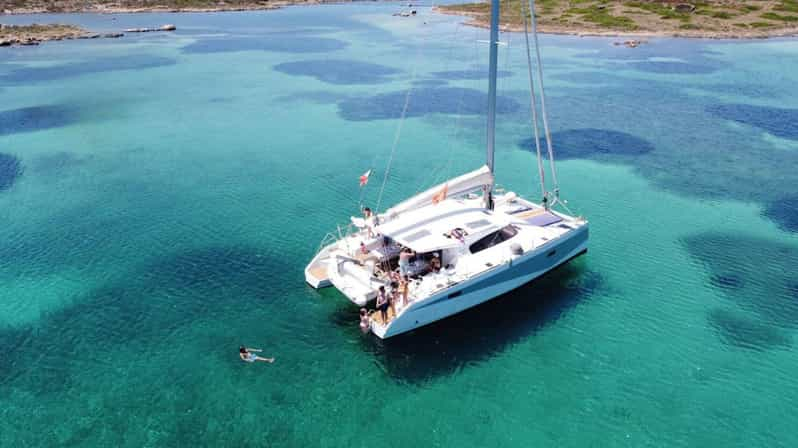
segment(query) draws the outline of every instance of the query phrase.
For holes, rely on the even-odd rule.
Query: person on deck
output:
[[[417,254],[409,248],[406,247],[402,249],[399,255],[399,266],[400,274],[403,276],[409,275],[410,259]]]
[[[441,267],[441,261],[439,256],[437,252],[433,254],[433,258],[430,261],[430,268],[431,272],[437,273],[440,271]]]
[[[401,294],[402,298],[402,308],[406,307],[408,303],[409,282],[409,278],[406,274],[400,278],[397,290],[397,294]]]
[[[388,322],[388,314],[387,312],[389,304],[388,303],[388,299],[385,288],[384,286],[380,286],[377,296],[376,303],[376,308],[380,311],[382,319],[382,323],[385,324]]]
[[[248,348],[240,345],[239,355],[242,360],[246,362],[251,362],[259,361],[273,363],[276,358],[267,358],[261,357],[255,354],[255,352],[262,352],[262,349]]]
[[[367,234],[369,238],[374,238],[375,234],[374,228],[376,224],[376,219],[369,207],[365,207],[363,210],[365,226],[367,230]]]
[[[388,307],[395,318],[397,314],[396,309],[396,303],[398,299],[398,295],[397,291],[398,287],[398,282],[390,282],[391,292],[387,294],[388,303]]]

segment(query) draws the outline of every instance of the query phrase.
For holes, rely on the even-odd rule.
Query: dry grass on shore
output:
[[[544,32],[578,34],[628,34],[651,35],[677,35],[691,37],[760,37],[798,33],[798,0],[695,0],[536,0],[536,10],[540,30]],[[488,26],[490,6],[487,2],[465,4],[441,6],[438,10],[445,13],[467,15],[472,17],[471,25]],[[501,21],[507,29],[523,30],[522,0],[501,0]]]

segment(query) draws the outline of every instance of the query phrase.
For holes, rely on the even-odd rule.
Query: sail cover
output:
[[[486,164],[485,165],[480,168],[432,187],[431,188],[408,199],[387,210],[385,214],[389,217],[393,217],[407,211],[433,203],[434,198],[439,195],[441,191],[445,189],[447,196],[455,196],[473,191],[478,189],[485,185],[493,185],[493,176]]]

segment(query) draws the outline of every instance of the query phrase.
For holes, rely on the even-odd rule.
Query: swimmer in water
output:
[[[266,358],[258,356],[253,352],[262,352],[262,349],[247,348],[243,346],[240,346],[239,355],[242,360],[246,362],[251,362],[260,361],[272,363],[274,362],[275,358]]]
[[[363,333],[367,333],[370,329],[370,318],[366,309],[361,307],[360,312],[360,328]]]

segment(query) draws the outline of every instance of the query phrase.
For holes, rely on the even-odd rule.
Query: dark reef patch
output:
[[[704,263],[709,272],[710,284],[741,308],[758,316],[760,320],[756,325],[781,329],[798,328],[798,301],[795,297],[795,266],[798,266],[798,247],[765,239],[732,234],[708,232],[684,239],[684,245],[693,257]],[[730,323],[727,327],[738,320],[727,319]]]
[[[276,279],[284,260],[277,260],[268,250],[241,246],[229,246],[190,250],[169,255],[157,261],[140,266],[124,277],[110,282],[76,298],[73,305],[43,316],[42,323],[31,327],[0,330],[0,349],[9,365],[9,371],[0,373],[0,380],[4,385],[16,378],[25,387],[36,393],[56,391],[68,386],[70,379],[65,368],[75,362],[82,362],[98,353],[112,353],[118,348],[135,346],[150,347],[173,335],[178,328],[196,324],[196,320],[218,312],[244,316],[253,309],[269,305],[267,301],[275,297],[285,283]],[[15,378],[7,377],[12,370]],[[29,353],[38,353],[32,358]],[[50,368],[41,368],[44,363]]]
[[[438,113],[448,114],[479,115],[484,114],[487,101],[487,95],[479,90],[455,87],[439,87],[437,88],[421,88],[412,90],[410,94],[410,101],[406,116],[415,117]],[[343,119],[353,121],[362,121],[400,118],[405,102],[407,91],[397,91],[368,97],[347,99],[339,103],[339,113]],[[497,113],[512,113],[519,111],[520,105],[514,98],[499,96],[497,100]]]
[[[602,159],[611,157],[630,156],[640,156],[655,150],[654,145],[646,140],[624,132],[604,129],[573,129],[552,133],[552,140],[557,158],[564,159],[590,158],[595,159]],[[519,146],[532,152],[536,151],[534,138],[530,137],[519,142]],[[546,153],[546,140],[541,138],[541,150]]]
[[[583,302],[592,298],[608,288],[606,281],[598,272],[587,270],[583,264],[576,261],[546,275],[535,282],[474,308],[431,325],[391,339],[362,338],[365,349],[373,353],[378,361],[393,378],[402,383],[424,383],[441,376],[452,374],[473,363],[487,360],[520,341],[554,323]],[[342,324],[352,329],[352,323],[357,321],[357,309],[351,309],[345,318],[340,319]]]
[[[301,37],[293,38],[265,39],[261,37],[229,37],[223,38],[202,39],[181,48],[183,52],[196,54],[247,51],[266,51],[288,53],[325,53],[342,49],[349,45],[345,42],[336,39],[317,37]]]
[[[444,80],[472,80],[487,79],[488,75],[488,70],[475,70],[455,70],[432,72],[429,74],[436,78]],[[502,70],[497,70],[497,77],[509,77],[513,75],[512,71]]]
[[[77,109],[69,106],[56,104],[52,105],[35,106],[9,110],[0,111],[0,136],[26,132],[30,132],[65,126],[79,121],[79,114]]]
[[[349,84],[375,84],[389,81],[391,76],[401,71],[392,67],[371,63],[352,60],[341,60],[327,59],[325,60],[306,60],[283,63],[274,66],[274,70],[283,73],[296,76],[310,76],[327,83],[344,85]]]
[[[730,345],[742,348],[757,350],[762,350],[782,347],[787,348],[793,345],[790,336],[784,331],[776,327],[751,319],[740,313],[720,308],[716,308],[707,313],[708,323],[716,330],[721,340]]]
[[[798,109],[779,108],[771,107],[742,104],[723,104],[721,105],[713,105],[707,107],[707,111],[711,114],[723,119],[734,121],[762,129],[778,137],[789,139],[798,140]]]
[[[35,82],[55,80],[95,73],[125,70],[138,70],[172,65],[176,63],[175,59],[163,57],[146,55],[128,55],[130,56],[101,58],[49,67],[28,67],[16,69],[0,77],[0,84],[26,84]]]
[[[15,182],[23,173],[23,168],[18,158],[10,154],[0,153],[0,192],[11,188]]]
[[[726,289],[737,289],[743,287],[743,281],[741,277],[735,274],[728,274],[724,275],[718,274],[714,274],[710,279],[711,284],[717,288]]]
[[[798,196],[792,196],[769,202],[763,211],[763,215],[776,223],[784,230],[790,232],[798,232]]]
[[[80,165],[85,162],[85,159],[76,156],[75,154],[63,151],[44,155],[38,157],[33,161],[32,168],[36,171],[45,173],[50,172],[57,172],[72,167]]]

